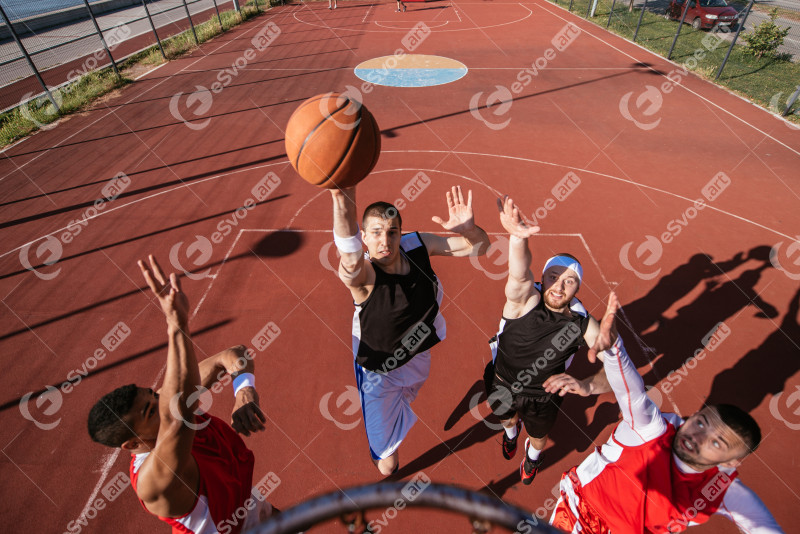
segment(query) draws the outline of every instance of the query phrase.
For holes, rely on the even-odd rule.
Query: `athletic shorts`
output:
[[[360,397],[363,417],[372,460],[386,459],[395,452],[417,419],[410,405],[415,399],[421,387],[427,379],[430,371],[430,351],[425,351],[414,356],[408,363],[385,374],[377,373],[366,369],[354,362],[356,381]]]
[[[493,361],[488,363],[484,372],[484,382],[486,389],[488,403],[495,415],[502,420],[507,420],[518,414],[524,425],[528,435],[534,438],[542,438],[549,434],[557,418],[563,398],[556,394],[552,395],[547,393],[539,395],[513,392],[511,386],[495,374]]]

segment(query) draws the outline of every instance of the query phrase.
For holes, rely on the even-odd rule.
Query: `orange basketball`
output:
[[[326,189],[351,187],[361,181],[371,172],[378,160],[381,145],[380,130],[372,115],[365,106],[346,94],[327,93],[312,97],[301,104],[290,117],[286,130],[285,141],[286,153],[293,167],[305,180],[314,185]]]

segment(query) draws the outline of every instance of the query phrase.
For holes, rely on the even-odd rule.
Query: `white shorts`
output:
[[[421,387],[427,379],[430,371],[430,351],[425,351],[416,355],[406,364],[385,374],[370,371],[354,362],[356,378],[371,456],[375,460],[387,458],[395,452],[417,419],[410,405],[415,399]]]

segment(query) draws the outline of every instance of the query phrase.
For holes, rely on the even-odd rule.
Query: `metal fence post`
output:
[[[715,77],[715,81],[719,78],[729,58],[730,54],[747,19],[755,0],[750,0],[750,1],[745,10],[744,17],[740,20],[738,24],[736,33],[731,43],[723,61]]]
[[[606,28],[609,28],[611,19],[613,15],[615,6],[616,0],[613,0],[612,3],[611,11],[610,11],[608,19]]]
[[[216,12],[220,26],[220,30],[224,32],[224,28],[222,23],[220,13],[217,4],[216,0],[213,0],[213,2]]]
[[[154,25],[152,18],[146,3],[147,0],[142,0],[142,4],[145,10],[148,19],[155,37],[157,41],[158,47],[162,55],[163,59],[167,60],[166,59],[166,55],[159,37],[155,26]]]
[[[643,15],[646,9],[647,5],[647,0],[644,0],[644,4],[640,12],[640,16],[638,20],[637,25],[634,36],[633,37],[633,42],[637,42],[636,41],[638,35],[638,32],[642,21]]]
[[[667,58],[668,60],[671,59],[671,56],[685,20],[686,16],[688,12],[690,0],[685,0],[685,7],[678,28],[676,32],[675,37],[668,53]]]
[[[796,101],[800,95],[800,85],[798,85],[796,90],[790,98],[785,109],[782,114],[782,116],[787,116],[789,113],[793,105]]]
[[[235,10],[237,11],[241,11],[241,7],[239,4],[238,0],[232,0],[233,5]]]
[[[104,48],[110,59],[113,69],[117,76],[117,77],[120,82],[122,78],[115,61],[108,47],[102,32],[92,11],[88,0],[83,0],[86,7],[94,24],[96,30],[100,38]]]
[[[570,11],[571,12],[573,4],[573,0],[570,0],[570,5],[569,3],[568,11]]]
[[[197,36],[193,22],[191,18],[191,14],[190,14],[186,0],[183,0],[183,3],[190,25],[192,31],[197,45],[199,45],[199,40]]]
[[[0,6],[0,14],[2,18],[20,49],[24,55],[30,67],[43,88],[48,98],[56,110],[60,113],[60,108],[56,102],[49,89],[46,85],[39,72],[21,41],[16,31],[7,16],[1,5]]]

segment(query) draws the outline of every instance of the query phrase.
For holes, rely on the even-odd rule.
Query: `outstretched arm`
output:
[[[243,345],[238,345],[225,350],[207,358],[199,363],[200,379],[202,388],[217,390],[214,385],[235,373],[253,375],[255,371],[254,362]],[[259,405],[259,397],[254,385],[248,382],[235,393],[235,402],[231,418],[231,426],[238,432],[247,436],[252,432],[265,430],[264,423],[266,419]]]
[[[152,512],[171,517],[185,513],[194,501],[199,477],[197,465],[192,458],[191,451],[195,432],[194,413],[198,400],[197,392],[200,382],[200,374],[188,328],[188,299],[181,289],[177,274],[171,273],[167,279],[154,257],[149,255],[149,265],[139,260],[138,264],[150,289],[158,300],[167,321],[168,335],[168,353],[163,385],[159,397],[159,411],[160,423],[155,447],[140,471],[137,493]]]
[[[341,280],[351,291],[355,301],[360,302],[368,297],[369,292],[366,286],[374,282],[374,272],[370,263],[365,261],[357,220],[356,203],[356,188],[344,189],[330,189],[333,201],[333,220],[334,240],[341,256],[339,267],[339,276]]]
[[[746,486],[737,478],[733,482],[724,495],[722,506],[718,508],[717,512],[733,521],[741,532],[752,534],[783,534],[782,530],[768,509],[755,492]]]
[[[647,396],[642,378],[628,356],[621,339],[616,332],[615,324],[615,314],[619,307],[619,303],[615,293],[611,292],[609,296],[608,305],[594,343],[589,350],[589,361],[594,362],[601,351],[605,371],[609,384],[614,393],[621,410],[623,418],[629,428],[638,439],[646,441],[660,432],[665,423],[658,408]]]
[[[429,233],[420,234],[430,256],[431,255],[455,256],[455,257],[484,255],[489,247],[489,238],[485,231],[474,223],[474,216],[472,208],[472,190],[468,191],[467,200],[465,201],[460,186],[455,186],[446,195],[449,215],[449,219],[445,221],[437,216],[432,217],[433,222],[441,225],[445,230],[459,234],[459,236],[447,237]]]
[[[536,305],[540,296],[534,285],[534,277],[530,268],[532,257],[528,244],[528,238],[539,232],[540,228],[536,226],[530,226],[525,222],[513,200],[507,195],[497,201],[501,224],[509,234],[508,277],[505,289],[507,301],[504,307],[503,315],[507,318],[515,318],[524,314],[526,307],[532,307]]]

